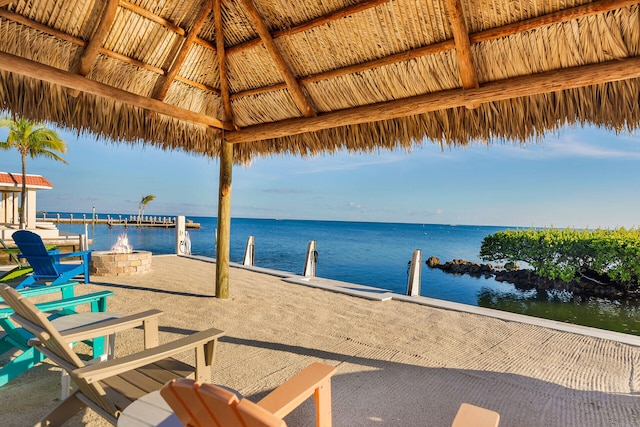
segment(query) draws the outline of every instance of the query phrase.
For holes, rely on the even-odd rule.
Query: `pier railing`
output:
[[[41,217],[37,218],[37,222],[48,222],[56,224],[88,224],[92,225],[96,224],[107,225],[110,227],[116,226],[131,227],[151,227],[176,228],[176,217],[125,215],[112,215],[108,214],[101,217],[99,214],[75,214],[60,214],[48,215],[44,212]],[[200,224],[196,223],[191,220],[187,220],[185,224],[186,228],[201,228]]]

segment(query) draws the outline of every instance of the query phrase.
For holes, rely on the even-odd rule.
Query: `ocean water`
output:
[[[443,262],[457,258],[481,263],[478,253],[484,236],[509,228],[482,226],[294,220],[249,219],[233,218],[231,224],[230,259],[234,262],[242,262],[248,236],[255,236],[255,265],[300,274],[303,270],[308,241],[315,240],[318,253],[316,276],[377,287],[404,294],[407,288],[409,263],[416,248],[422,251],[423,261],[421,281],[421,295],[444,300],[514,312],[633,334],[640,335],[640,309],[637,303],[618,302],[595,298],[581,299],[562,293],[538,295],[535,291],[519,291],[512,285],[489,279],[447,274],[437,269],[431,269],[423,262],[430,256],[436,256]],[[156,254],[175,253],[175,230],[162,228],[110,227],[104,225],[88,226],[87,230],[94,250],[108,250],[116,241],[119,234],[125,232],[134,249],[148,250]],[[201,229],[188,229],[194,255],[215,256],[216,217],[186,217],[201,225]],[[85,225],[59,224],[60,230],[84,234]],[[82,213],[74,213],[74,218],[82,217]],[[61,217],[68,217],[68,213],[61,213]],[[48,213],[49,218],[56,213]]]

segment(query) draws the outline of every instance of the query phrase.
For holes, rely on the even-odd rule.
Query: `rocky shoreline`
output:
[[[555,290],[571,292],[574,296],[607,298],[613,300],[640,300],[640,290],[636,289],[629,290],[619,283],[611,282],[608,278],[592,274],[577,282],[566,283],[558,279],[554,280],[538,277],[532,270],[524,269],[519,269],[517,265],[513,263],[497,266],[490,264],[482,264],[456,259],[441,264],[439,258],[431,256],[426,262],[429,267],[439,269],[449,274],[460,275],[467,274],[472,277],[493,278],[498,281],[511,283],[519,290],[530,290],[535,289],[541,291]]]

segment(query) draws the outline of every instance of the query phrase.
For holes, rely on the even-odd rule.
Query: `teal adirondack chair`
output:
[[[89,274],[89,267],[91,256],[91,251],[82,251],[67,253],[56,253],[48,251],[39,235],[26,230],[21,230],[13,233],[12,238],[22,253],[18,256],[25,258],[33,269],[33,273],[24,279],[15,289],[20,290],[37,282],[49,282],[53,285],[69,282],[76,276],[80,274],[84,274],[84,283],[89,283],[90,279]],[[72,257],[81,257],[81,264],[62,264],[59,260]]]
[[[32,334],[24,329],[16,326],[9,317],[14,313],[11,308],[3,304],[3,300],[0,297],[0,326],[4,331],[4,335],[0,333],[0,356],[9,352],[13,353],[20,349],[19,354],[0,367],[0,387],[6,384],[13,379],[44,360],[45,356],[33,347],[28,345],[29,339],[34,338]],[[78,282],[69,283],[31,288],[20,291],[23,296],[30,297],[57,292],[61,293],[63,299],[36,304],[40,310],[51,313],[50,320],[64,315],[76,314],[75,305],[90,304],[93,312],[106,312],[107,297],[114,294],[110,291],[103,291],[80,296],[74,296],[74,287]],[[94,358],[102,355],[105,350],[104,338],[92,340]]]

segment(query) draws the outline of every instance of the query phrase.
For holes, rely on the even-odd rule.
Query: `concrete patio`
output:
[[[449,426],[460,403],[467,402],[500,412],[502,426],[640,426],[640,348],[637,336],[622,342],[475,314],[393,300],[372,300],[291,283],[273,275],[237,268],[230,270],[230,299],[213,299],[215,264],[176,256],[154,256],[152,272],[137,277],[92,278],[92,284],[77,286],[78,294],[108,289],[116,293],[109,301],[110,311],[131,313],[151,308],[165,310],[160,322],[161,342],[213,326],[226,331],[217,350],[212,381],[232,387],[255,401],[315,360],[338,367],[332,385],[334,426]],[[3,426],[32,425],[55,404],[59,396],[60,369],[46,362],[0,389],[0,412]],[[141,331],[132,331],[116,338],[116,356],[141,349]],[[313,405],[309,401],[285,419],[289,426],[314,425]],[[106,422],[90,411],[83,412],[66,425],[107,426]]]

